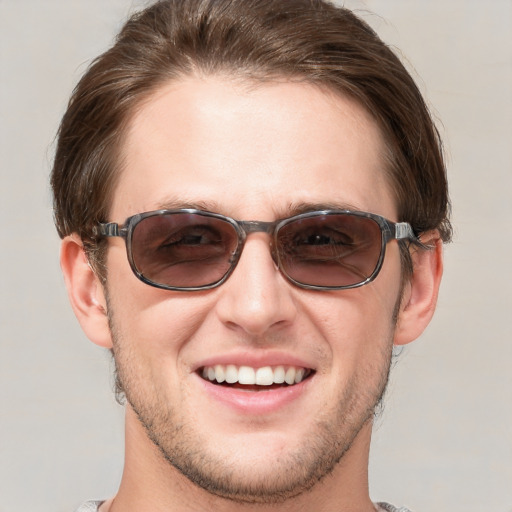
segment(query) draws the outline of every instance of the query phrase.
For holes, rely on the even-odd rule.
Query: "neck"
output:
[[[144,429],[131,409],[127,405],[126,420],[126,452],[124,472],[118,494],[101,508],[101,512],[171,512],[194,512],[212,510],[219,512],[304,512],[314,510],[318,512],[344,511],[357,512],[366,512],[375,511],[368,492],[368,467],[369,449],[372,425],[369,421],[358,434],[352,445],[332,472],[316,484],[310,490],[288,499],[281,503],[264,504],[242,503],[213,495],[194,484],[163,458],[159,450],[148,438]]]

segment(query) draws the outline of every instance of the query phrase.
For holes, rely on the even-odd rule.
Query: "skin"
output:
[[[440,244],[434,232],[425,236],[436,249],[413,252],[414,274],[402,291],[400,285],[401,268],[397,242],[389,243],[383,267],[375,282],[357,289],[330,292],[303,290],[292,285],[282,276],[271,259],[267,234],[250,234],[237,268],[223,286],[209,291],[184,293],[159,290],[138,281],[129,268],[123,239],[111,238],[107,257],[108,281],[105,290],[89,267],[76,234],[63,241],[61,261],[72,304],[86,334],[98,345],[113,349],[119,375],[127,394],[125,470],[118,495],[101,510],[122,511],[274,510],[374,511],[368,492],[367,469],[373,411],[386,385],[392,344],[405,344],[416,338],[428,324],[434,310],[442,269]],[[369,114],[352,100],[309,85],[287,82],[259,84],[234,82],[227,77],[188,77],[165,86],[144,103],[132,119],[123,149],[124,168],[113,197],[110,221],[121,223],[130,215],[159,208],[194,204],[237,219],[270,221],[295,213],[295,205],[334,205],[374,212],[397,222],[395,203],[382,171],[384,144],[378,127]],[[277,357],[298,360],[315,371],[298,396],[264,415],[236,409],[212,397],[195,370],[208,362],[231,357],[252,363]],[[392,317],[399,303],[397,323]]]

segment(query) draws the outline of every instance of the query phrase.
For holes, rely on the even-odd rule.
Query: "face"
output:
[[[240,261],[229,279],[217,289],[196,292],[180,292],[157,289],[140,282],[130,270],[123,239],[110,239],[107,260],[108,307],[117,370],[130,406],[163,457],[190,479],[214,494],[243,501],[275,502],[306,490],[335,468],[343,455],[353,453],[361,436],[369,436],[369,423],[386,383],[394,332],[393,314],[400,294],[400,259],[396,241],[388,244],[385,262],[377,279],[364,287],[340,291],[315,291],[298,288],[285,279],[272,260],[267,233],[249,234]],[[110,221],[121,223],[132,214],[168,207],[198,207],[242,220],[272,221],[295,214],[298,208],[325,205],[363,210],[398,221],[391,193],[383,176],[383,142],[378,128],[369,115],[353,101],[307,85],[287,82],[260,84],[234,82],[220,76],[172,82],[145,102],[132,120],[123,150],[124,167],[113,199]],[[235,379],[264,367],[262,373],[288,371],[299,375],[295,384],[258,385],[209,381],[217,366],[235,368]]]

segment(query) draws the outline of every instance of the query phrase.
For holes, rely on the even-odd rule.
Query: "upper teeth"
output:
[[[237,383],[247,385],[258,385],[269,386],[273,384],[279,384],[286,383],[290,385],[296,383],[300,383],[304,378],[306,374],[306,369],[298,367],[290,367],[278,366],[274,367],[268,366],[257,368],[247,366],[223,365],[219,365],[204,367],[202,371],[203,378],[220,383],[225,382],[230,384]]]

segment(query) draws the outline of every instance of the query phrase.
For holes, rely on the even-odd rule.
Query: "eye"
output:
[[[353,240],[347,233],[331,229],[325,229],[317,231],[312,229],[302,232],[298,232],[294,238],[293,242],[298,245],[324,246],[327,245],[353,245]]]
[[[206,227],[200,226],[193,226],[195,227],[183,229],[171,234],[159,244],[159,248],[163,248],[179,246],[202,246],[212,244],[214,245],[222,242],[222,236],[216,231]]]

